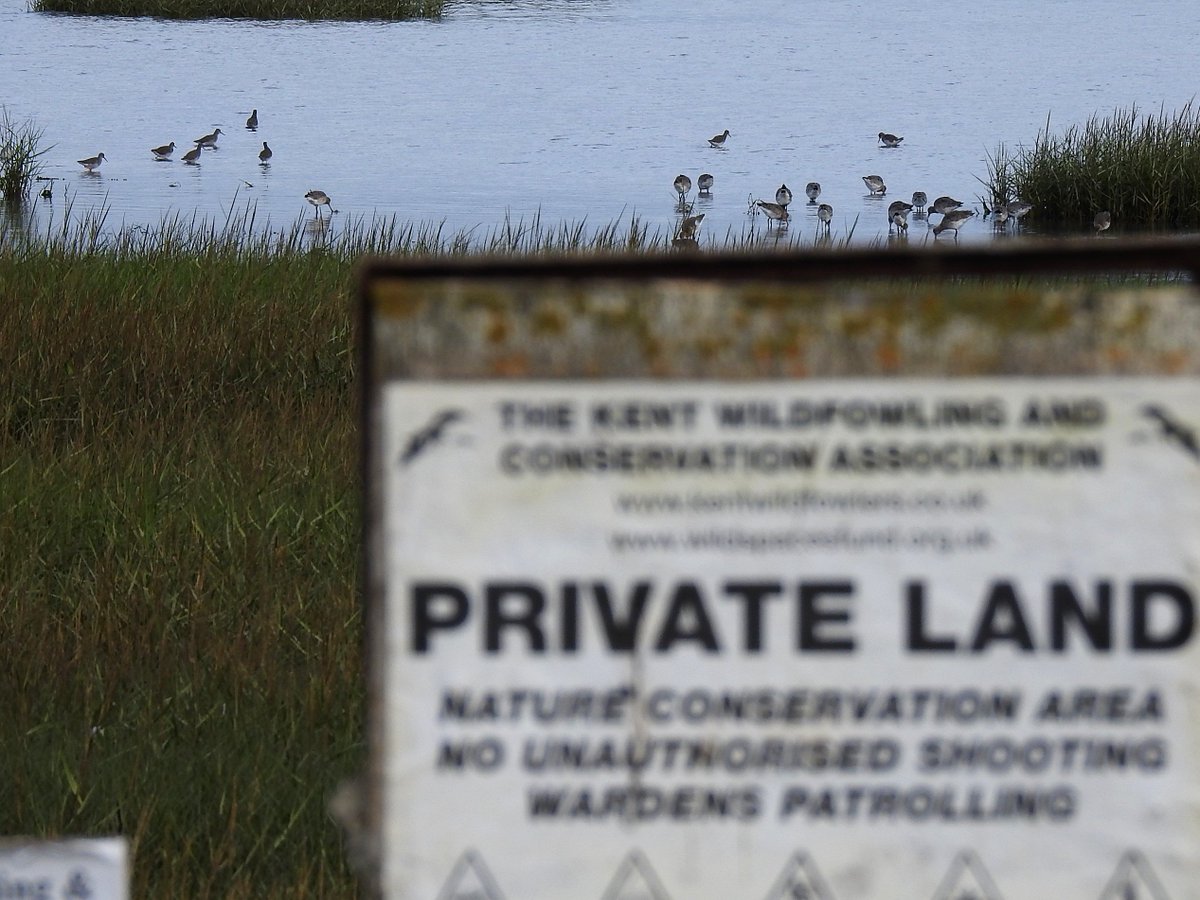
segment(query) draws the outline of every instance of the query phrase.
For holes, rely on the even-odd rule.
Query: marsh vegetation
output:
[[[1133,106],[1054,133],[1049,119],[1030,147],[1009,148],[1002,143],[990,158],[985,186],[990,195],[1005,201],[1018,197],[1035,205],[1038,222],[1073,229],[1088,229],[1099,211],[1109,211],[1113,222],[1128,228],[1183,230],[1200,228],[1200,112],[1190,102],[1177,111],[1143,115]]]
[[[133,896],[240,898],[355,896],[325,801],[337,778],[356,770],[362,759],[360,618],[354,583],[357,534],[351,335],[346,265],[324,253],[281,260],[228,252],[130,252],[29,244],[0,254],[0,628],[9,651],[0,656],[0,682],[8,687],[0,712],[0,750],[6,769],[0,833],[34,835],[125,833],[134,844]]]
[[[6,108],[0,107],[0,199],[11,205],[19,205],[27,200],[34,184],[42,169],[42,158],[51,148],[44,145],[43,137],[44,133],[32,120],[15,121]]]

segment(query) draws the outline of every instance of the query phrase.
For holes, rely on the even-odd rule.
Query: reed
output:
[[[94,16],[137,17],[146,16],[177,20],[224,18],[267,20],[294,20],[395,21],[415,19],[437,19],[443,14],[444,0],[305,0],[32,0],[32,10],[39,12]]]
[[[0,106],[0,196],[7,204],[18,206],[26,200],[33,184],[42,170],[41,157],[52,148],[43,144],[44,131],[31,120],[19,122],[13,120],[6,108]]]
[[[1117,110],[1107,116],[1093,116],[1083,126],[1073,125],[1060,134],[1052,133],[1049,119],[1031,147],[1009,151],[1003,144],[989,160],[986,186],[993,197],[1012,199],[1016,197],[1035,204],[1035,214],[1041,223],[1072,229],[1088,228],[1098,210],[1110,210],[1114,221],[1125,228],[1166,229],[1193,229],[1200,225],[1200,111],[1190,102],[1172,114],[1162,109],[1155,115],[1141,115],[1135,107]]]
[[[59,224],[39,233],[23,221],[0,218],[0,251],[12,257],[47,254],[69,256],[104,255],[132,260],[155,259],[176,255],[199,260],[259,260],[316,253],[348,266],[363,256],[427,257],[584,255],[591,254],[670,253],[673,234],[656,229],[635,215],[593,227],[585,221],[546,223],[538,213],[528,220],[508,217],[488,229],[481,225],[447,233],[444,223],[402,221],[397,216],[345,217],[301,217],[281,227],[261,218],[253,201],[240,204],[236,192],[223,218],[217,219],[171,213],[155,224],[110,228],[108,208],[102,206],[76,212],[72,195],[64,197],[65,208]],[[791,229],[755,228],[752,223],[742,231],[728,230],[720,239],[701,233],[698,248],[718,252],[751,252],[769,249],[798,250],[808,247],[849,246],[857,224],[857,217],[843,234],[828,236],[820,228],[810,232],[797,223]]]

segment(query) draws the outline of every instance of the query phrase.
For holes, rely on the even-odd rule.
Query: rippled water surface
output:
[[[485,0],[452,4],[441,22],[256,24],[238,21],[182,22],[52,16],[28,12],[25,0],[0,0],[0,100],[14,119],[32,118],[45,130],[47,174],[59,177],[52,202],[37,201],[33,225],[53,224],[72,200],[73,213],[106,204],[111,225],[158,224],[166,214],[218,218],[252,200],[259,220],[283,226],[310,212],[302,196],[312,187],[331,194],[341,223],[378,215],[484,233],[509,219],[603,224],[634,215],[668,233],[675,223],[674,176],[714,174],[713,197],[697,201],[706,241],[767,226],[746,216],[748,197],[771,199],[782,181],[796,191],[794,234],[815,233],[814,208],[805,206],[802,185],[815,179],[834,208],[833,233],[862,242],[886,235],[885,202],[919,190],[973,200],[997,143],[1030,143],[1048,118],[1057,128],[1133,104],[1150,111],[1175,109],[1193,97],[1197,87],[1194,36],[1200,29],[1200,4],[1171,0],[993,0],[987,3],[931,3],[925,0],[715,2],[711,0]],[[217,127],[226,132],[196,167],[177,159],[193,139]],[[861,175],[881,174],[889,186],[886,200],[868,198]],[[85,175],[75,160],[103,151],[108,159],[97,175]],[[148,148],[174,140],[179,148],[172,162],[155,162]],[[963,240],[990,237],[991,228],[977,219],[964,228]],[[898,150],[878,147],[879,130],[906,137]],[[707,137],[729,128],[727,149],[710,149]],[[275,151],[269,167],[258,165],[263,140]],[[255,107],[261,122],[256,133],[243,126]],[[925,225],[916,222],[909,239],[926,240]]]

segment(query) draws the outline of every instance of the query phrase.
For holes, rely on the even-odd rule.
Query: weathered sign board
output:
[[[690,260],[687,268],[582,264],[450,271],[376,266],[364,284],[366,548],[371,687],[371,810],[379,892],[390,898],[876,900],[1151,900],[1200,898],[1200,348],[1200,305],[1190,284],[1002,283],[931,278],[918,286],[829,280],[838,273]],[[886,263],[928,270],[927,258]],[[846,264],[869,275],[871,259]]]

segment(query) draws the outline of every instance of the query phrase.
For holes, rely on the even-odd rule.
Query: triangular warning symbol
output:
[[[764,900],[834,900],[834,895],[821,877],[810,857],[805,853],[797,852],[789,860]]]
[[[962,851],[956,857],[932,900],[1002,900],[1002,896],[991,877],[977,855],[972,851]]]
[[[437,896],[437,900],[505,900],[503,895],[489,869],[475,850],[467,849],[456,863],[445,885]]]
[[[601,900],[670,900],[668,894],[644,855],[639,850],[632,850],[623,860],[611,882],[603,894]]]
[[[1100,896],[1100,900],[1171,900],[1143,854],[1131,849],[1123,855],[1114,874]]]

